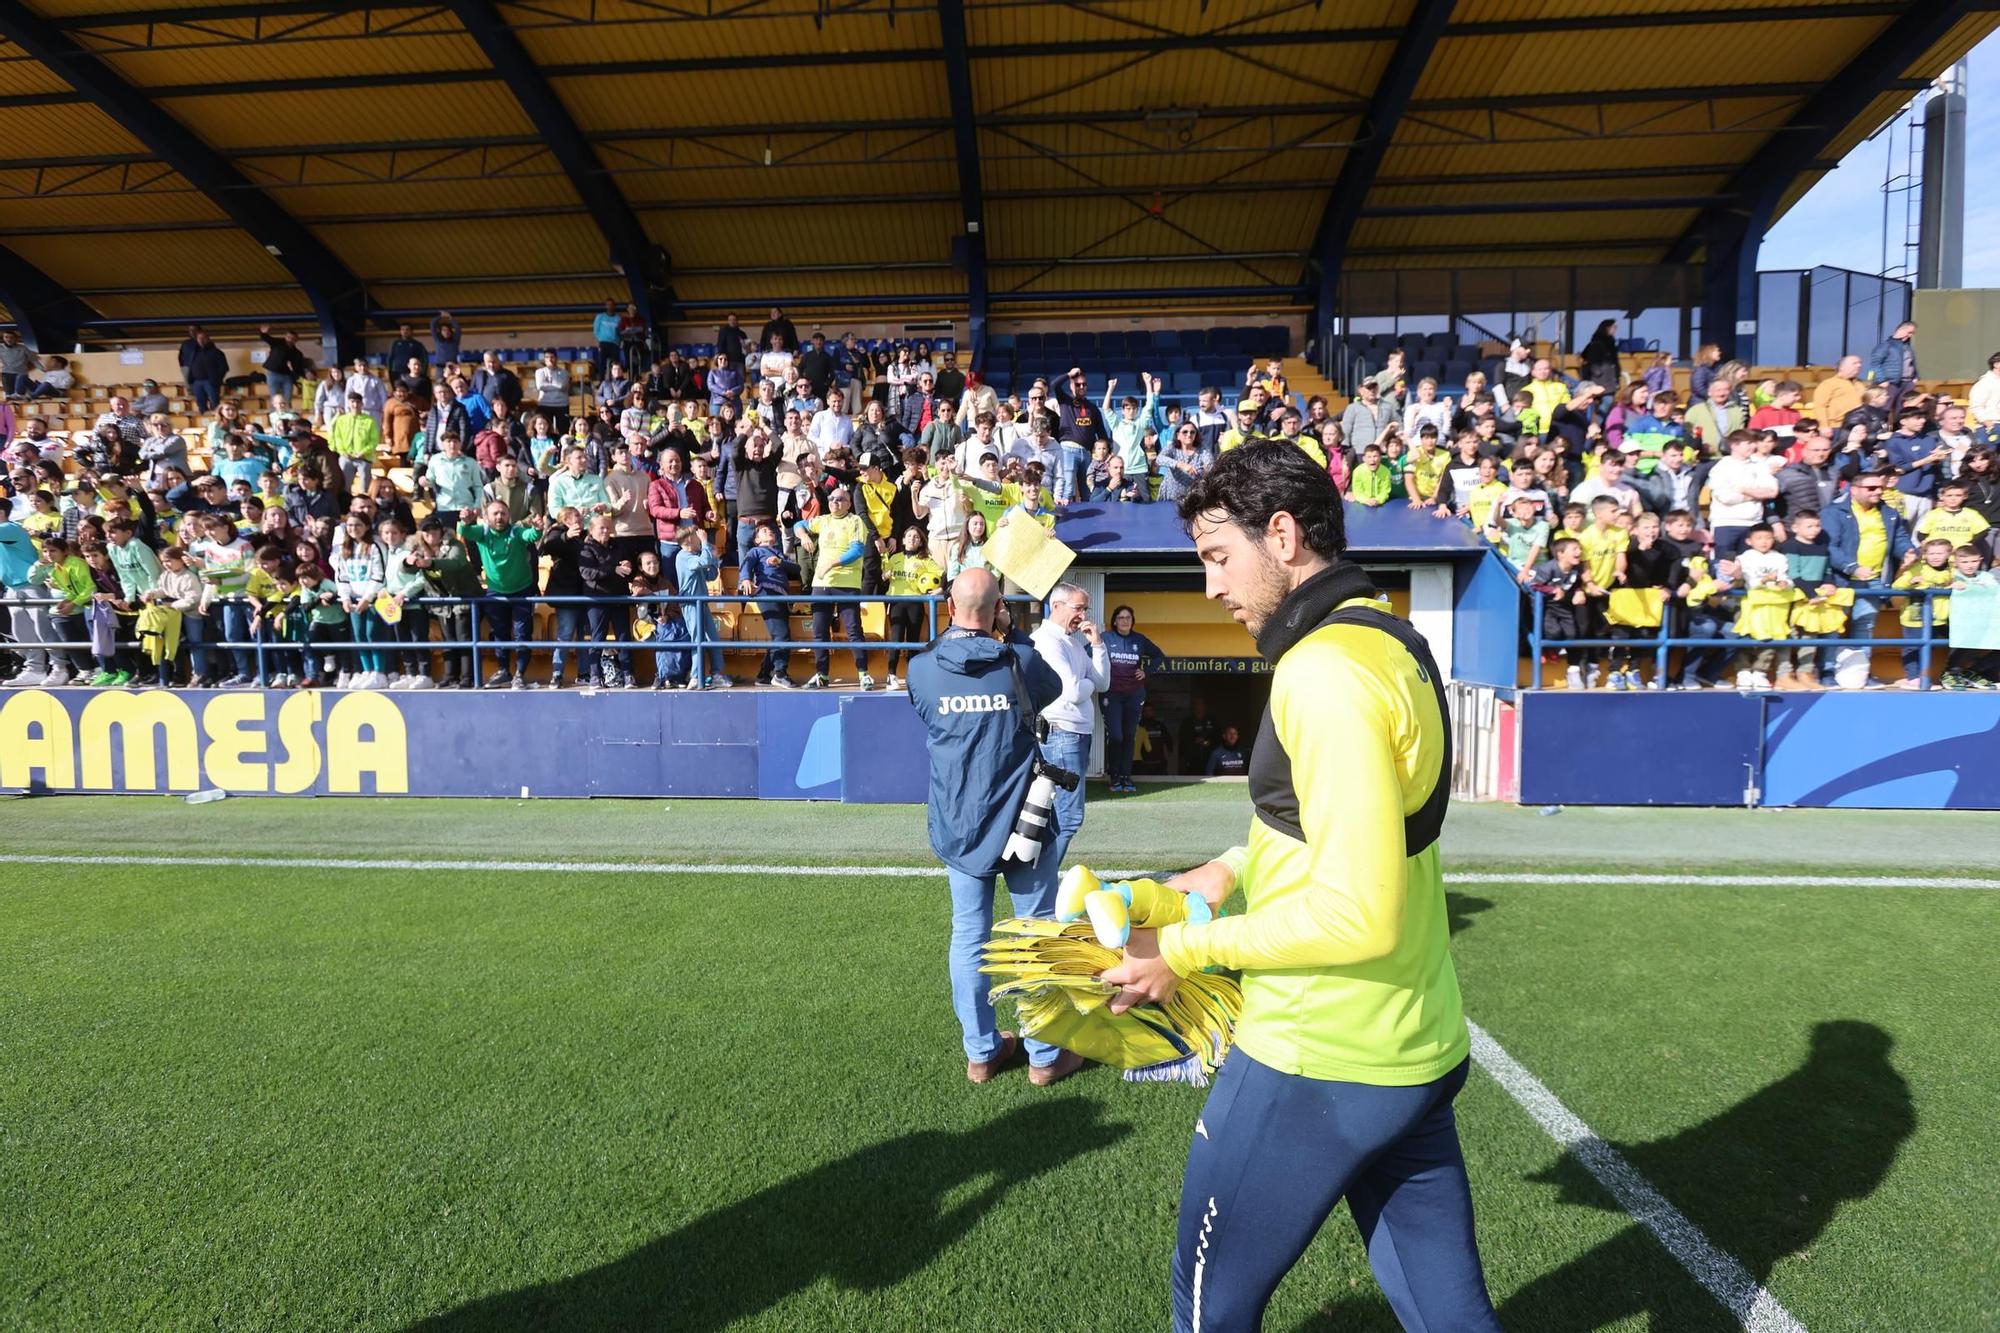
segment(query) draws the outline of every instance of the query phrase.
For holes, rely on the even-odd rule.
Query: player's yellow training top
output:
[[[1449,789],[1449,738],[1434,672],[1403,639],[1429,658],[1414,630],[1382,611],[1364,574],[1340,563],[1295,589],[1259,636],[1259,650],[1275,662],[1269,707],[1251,761],[1250,787],[1256,808],[1247,845],[1224,855],[1248,901],[1244,915],[1163,928],[1158,941],[1165,960],[1182,976],[1209,965],[1243,969],[1244,1004],[1235,1043],[1257,1060],[1288,1074],[1400,1087],[1432,1081],[1465,1060],[1469,1039],[1449,950],[1449,922],[1435,838]],[[1361,607],[1363,623],[1322,623],[1337,610],[1342,619]],[[1422,841],[1409,855],[1405,839]]]

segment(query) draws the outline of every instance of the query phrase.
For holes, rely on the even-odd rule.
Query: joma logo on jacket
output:
[[[945,696],[939,699],[939,711],[946,714],[961,713],[982,713],[998,711],[1007,711],[1012,707],[1008,695],[996,693],[989,695],[965,695]]]

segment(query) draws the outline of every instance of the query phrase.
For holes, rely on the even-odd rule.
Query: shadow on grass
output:
[[[1472,918],[1493,908],[1494,904],[1492,900],[1471,895],[1448,891],[1446,895],[1448,920],[1450,934],[1455,936],[1475,924]]]
[[[1811,1246],[1844,1202],[1866,1198],[1880,1185],[1917,1121],[1907,1084],[1889,1062],[1893,1040],[1868,1022],[1840,1021],[1818,1024],[1807,1061],[1798,1069],[1707,1121],[1666,1139],[1614,1146],[1637,1171],[1762,1285],[1780,1261]],[[1653,1328],[1702,1333],[1738,1329],[1738,1321],[1693,1283],[1646,1230],[1634,1223],[1583,1255],[1530,1282],[1507,1300],[1499,1313],[1506,1328],[1544,1333],[1582,1333],[1643,1315]],[[1321,1307],[1295,1333],[1392,1333],[1400,1326],[1379,1294]],[[1573,1157],[1567,1154],[1533,1180],[1558,1187],[1562,1202],[1613,1210],[1618,1206]]]
[[[1080,1097],[1038,1102],[964,1132],[921,1131],[878,1143],[721,1208],[610,1263],[575,1275],[474,1301],[411,1326],[412,1333],[457,1333],[529,1329],[606,1330],[671,1329],[678,1333],[704,1333],[752,1316],[825,1277],[847,1290],[883,1289],[910,1277],[956,1243],[1016,1185],[1122,1140],[1130,1127],[1101,1122],[1101,1107]]]

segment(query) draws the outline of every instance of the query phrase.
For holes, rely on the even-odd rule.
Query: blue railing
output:
[[[941,599],[935,595],[836,593],[742,593],[693,596],[659,594],[642,597],[574,596],[527,594],[412,598],[404,606],[428,611],[464,608],[468,613],[468,639],[404,639],[395,637],[396,626],[382,625],[391,636],[370,642],[342,639],[305,643],[263,635],[249,640],[202,639],[197,642],[205,652],[253,653],[259,682],[268,679],[267,655],[295,652],[308,646],[315,652],[392,656],[400,653],[469,652],[475,684],[480,674],[480,654],[526,651],[643,653],[660,651],[692,654],[692,683],[698,687],[707,682],[706,659],[708,652],[823,651],[891,652],[923,650],[938,636]],[[699,618],[687,639],[480,639],[481,609],[513,597],[530,606],[655,607],[676,612],[689,607],[706,608],[721,604],[784,604],[788,609],[800,604],[842,606],[920,604],[926,607],[926,637],[923,641],[880,639],[777,640],[711,637],[702,631]],[[20,642],[7,638],[0,643],[14,651],[93,652],[91,641]],[[64,606],[63,598],[29,598],[11,605]],[[232,597],[212,600],[209,611],[227,601],[255,608],[246,598]],[[118,649],[140,651],[143,645],[136,639],[119,639]]]
[[[1904,589],[1857,587],[1848,589],[1859,599],[1882,601],[1910,597],[1921,600],[1921,638],[1806,637],[1764,640],[1729,633],[1708,638],[1669,635],[1673,606],[1664,606],[1660,631],[1651,637],[1618,639],[1548,638],[1543,632],[1545,594],[1533,588],[1524,589],[1530,594],[1531,621],[1529,626],[1530,688],[1539,688],[1544,651],[1577,649],[1651,652],[1655,657],[1656,680],[1666,681],[1671,649],[1721,651],[1759,646],[1783,652],[1801,648],[1860,648],[1872,651],[1881,648],[1919,651],[1919,688],[1931,689],[1930,672],[1935,648],[1949,643],[1936,635],[1933,620],[1933,599],[1952,595],[1950,589]],[[1514,567],[1502,557],[1503,564]]]

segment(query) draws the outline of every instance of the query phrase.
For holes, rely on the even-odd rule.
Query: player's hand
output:
[[[1137,1004],[1165,1002],[1178,990],[1182,980],[1159,955],[1156,930],[1135,927],[1131,933],[1120,963],[1100,974],[1100,979],[1124,988],[1109,1001],[1111,1013],[1122,1013]]]
[[[1205,898],[1212,908],[1219,909],[1234,887],[1234,876],[1227,866],[1219,860],[1213,860],[1166,880],[1166,887],[1177,892],[1195,894]]]

